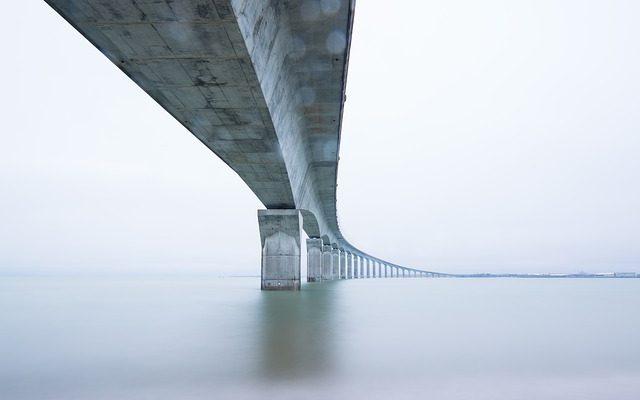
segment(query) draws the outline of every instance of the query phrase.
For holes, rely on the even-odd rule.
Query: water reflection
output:
[[[74,282],[43,280],[0,280],[0,400],[128,400],[157,399],[176,400],[294,398],[316,399],[337,398],[432,398],[440,400],[558,400],[636,400],[640,398],[640,347],[637,337],[640,321],[637,306],[640,302],[640,280],[473,280],[451,279],[385,279],[353,280],[303,285],[301,292],[260,292],[258,278],[216,279],[171,278],[154,280],[90,280]]]
[[[262,354],[259,371],[261,377],[270,380],[279,380],[299,378],[312,379],[321,378],[330,372],[333,362],[333,342],[334,308],[336,299],[335,292],[326,286],[339,286],[339,282],[305,285],[300,292],[262,292],[260,300],[261,307],[259,333],[261,337],[260,347]]]

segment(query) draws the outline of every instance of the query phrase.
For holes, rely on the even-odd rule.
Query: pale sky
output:
[[[355,246],[392,262],[446,272],[640,271],[640,43],[640,3],[629,1],[400,1],[362,0],[357,2],[340,157],[338,212],[343,233]],[[5,4],[6,19],[0,27],[0,44],[3,50],[0,78],[4,95],[0,99],[0,272],[106,272],[198,272],[218,274],[259,274],[259,240],[256,211],[262,205],[237,176],[42,1],[30,0]]]

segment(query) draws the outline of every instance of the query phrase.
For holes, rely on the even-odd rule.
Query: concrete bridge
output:
[[[340,232],[336,208],[336,188],[342,118],[355,0],[44,0],[110,60],[240,176],[267,208],[258,212],[262,252],[262,289],[299,289],[303,232],[307,234],[308,281],[389,277],[446,276],[439,273],[403,267],[369,255],[349,243]]]

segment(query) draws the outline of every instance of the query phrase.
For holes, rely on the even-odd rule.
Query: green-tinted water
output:
[[[278,396],[282,398],[341,398],[522,399],[639,399],[640,392],[640,279],[618,280],[401,279],[353,280],[303,286],[302,292],[260,292],[257,278],[174,278],[79,280],[3,278],[0,282],[0,399],[259,399]]]

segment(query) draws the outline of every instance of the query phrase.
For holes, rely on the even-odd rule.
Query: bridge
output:
[[[300,289],[303,236],[306,232],[308,281],[389,277],[438,277],[446,274],[405,267],[380,259],[358,249],[346,240],[339,229],[336,205],[336,195],[341,127],[354,14],[355,0],[45,0],[48,4],[169,113],[240,176],[267,209],[257,211],[261,242],[261,288],[267,290]]]

